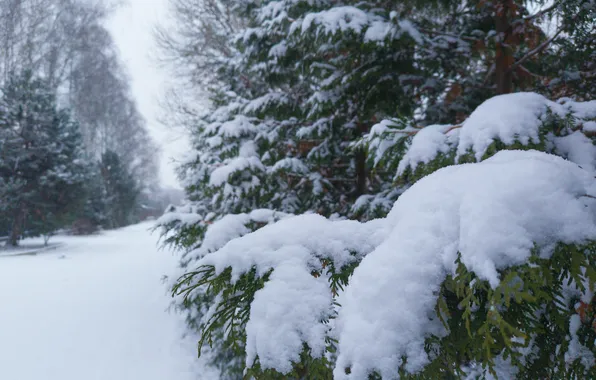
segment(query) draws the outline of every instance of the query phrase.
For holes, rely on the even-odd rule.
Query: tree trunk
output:
[[[357,151],[355,158],[356,160],[356,198],[366,193],[367,187],[366,188],[367,182],[366,158],[366,153],[364,149]],[[358,127],[362,136],[369,131],[368,125],[363,123],[358,123]]]
[[[513,92],[513,74],[511,69],[514,59],[512,52],[512,48],[507,44],[508,38],[511,32],[510,16],[514,10],[513,5],[513,0],[498,0],[496,4],[495,23],[498,40],[496,46],[496,60],[495,64],[496,86],[497,94],[505,94]]]
[[[357,177],[356,188],[356,196],[358,197],[366,193],[366,183],[367,179],[366,162],[366,154],[364,150],[359,150],[356,155],[356,173]]]
[[[13,219],[13,223],[10,236],[8,242],[8,244],[15,247],[18,246],[20,236],[22,232],[21,229],[24,219],[24,210],[20,207],[17,211]]]

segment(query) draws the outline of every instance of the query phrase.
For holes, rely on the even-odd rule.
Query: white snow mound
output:
[[[521,93],[506,94],[493,97],[480,104],[476,109],[462,125],[459,144],[457,152],[459,156],[466,154],[470,149],[474,152],[476,160],[480,161],[482,157],[492,142],[497,139],[508,145],[518,141],[524,145],[531,143],[539,143],[539,129],[548,109],[561,115],[565,115],[565,109],[560,105],[536,93],[528,92],[519,92]]]
[[[503,151],[480,163],[460,165],[444,168],[420,180],[399,198],[385,221],[393,228],[385,241],[364,258],[353,274],[348,288],[338,301],[342,306],[338,315],[339,353],[334,379],[365,379],[375,369],[385,378],[397,378],[402,356],[407,355],[406,370],[417,373],[429,361],[424,349],[424,338],[430,334],[442,334],[441,324],[431,320],[437,299],[436,294],[447,274],[454,273],[458,251],[466,267],[495,287],[499,284],[498,269],[525,263],[535,242],[546,257],[554,242],[579,243],[596,238],[595,214],[586,195],[596,195],[596,182],[589,172],[559,157],[536,151]],[[345,367],[351,367],[351,375],[345,374]]]
[[[371,251],[383,241],[387,232],[379,219],[365,224],[354,221],[331,221],[315,213],[287,218],[237,239],[232,240],[219,250],[198,261],[196,265],[214,265],[218,274],[231,265],[232,269],[232,281],[237,281],[241,275],[255,268],[259,277],[274,269],[269,280],[262,289],[256,292],[250,311],[250,319],[247,325],[246,362],[248,367],[252,365],[258,354],[262,368],[273,368],[282,373],[291,371],[291,362],[298,362],[303,342],[308,343],[314,357],[321,357],[324,352],[327,327],[319,321],[331,315],[333,298],[328,283],[328,279],[321,265],[320,258],[331,258],[337,268],[359,259],[365,254]],[[316,278],[310,273],[314,270],[322,271],[322,275]]]

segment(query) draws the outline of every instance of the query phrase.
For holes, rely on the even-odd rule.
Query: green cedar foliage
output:
[[[232,379],[244,371],[244,330],[252,298],[269,278],[251,273],[232,284],[228,271],[215,275],[210,268],[194,268],[192,263],[224,245],[204,250],[207,233],[228,215],[233,217],[263,208],[289,213],[315,212],[328,216],[366,220],[386,216],[398,195],[421,178],[445,166],[486,159],[502,149],[536,149],[572,159],[575,153],[565,143],[576,138],[592,144],[591,131],[583,126],[595,121],[590,117],[553,112],[542,116],[538,139],[528,142],[495,138],[486,151],[457,153],[461,125],[484,101],[500,93],[534,91],[556,99],[567,95],[579,100],[593,99],[594,4],[586,0],[553,3],[511,0],[462,2],[458,1],[350,2],[284,0],[259,2],[237,2],[236,13],[247,25],[230,42],[231,55],[219,63],[209,111],[194,120],[193,141],[195,154],[179,169],[192,205],[175,209],[161,221],[167,242],[185,250],[181,265],[185,274],[173,285],[175,294],[186,296],[177,305],[187,312],[190,327],[203,333],[202,345],[216,355],[213,364]],[[443,283],[437,311],[451,316],[444,320],[453,333],[442,339],[429,338],[428,349],[440,352],[419,378],[457,378],[474,366],[490,370],[501,353],[517,359],[519,324],[527,323],[526,335],[548,330],[543,339],[562,345],[559,351],[541,351],[528,359],[528,368],[540,368],[545,377],[578,374],[592,369],[565,365],[563,348],[569,332],[569,317],[576,314],[571,299],[556,307],[551,305],[566,275],[592,277],[582,274],[592,258],[585,254],[581,265],[564,266],[556,254],[551,260],[509,270],[513,273],[531,278],[524,289],[511,289],[504,283],[507,301],[464,268]],[[254,363],[245,376],[259,378],[330,378],[334,358],[334,342],[329,340],[325,359],[311,359],[307,346],[290,374],[281,375]],[[405,161],[421,130],[440,127],[446,145],[429,160]],[[488,317],[486,311],[464,306],[470,302],[506,302],[502,315]],[[259,229],[276,218],[263,223],[243,222],[243,233],[229,235],[226,241]],[[544,294],[529,300],[527,296],[538,288],[537,274],[529,269],[539,264]],[[220,312],[205,323],[201,319],[220,294]],[[544,320],[534,321],[528,308],[551,310]],[[353,267],[338,271],[345,287]],[[560,365],[547,367],[544,360],[555,354]],[[563,257],[574,247],[558,246]],[[586,343],[591,331],[584,328],[581,339]],[[489,342],[497,330],[504,335],[495,342]],[[474,312],[474,332],[468,327]],[[588,245],[579,251],[590,252]]]
[[[594,319],[592,293],[596,285],[594,241],[579,244],[557,243],[548,259],[538,248],[530,252],[527,262],[499,270],[499,283],[495,288],[468,269],[459,258],[456,262],[457,271],[442,282],[435,308],[436,315],[448,333],[427,336],[425,346],[430,361],[420,372],[413,374],[406,371],[407,357],[399,369],[402,377],[407,379],[489,377],[503,378],[515,374],[515,378],[590,378],[595,375],[594,364],[596,329]],[[592,139],[581,132],[581,125],[596,120],[596,109],[587,115],[577,103],[547,103],[541,115],[528,110],[539,122],[537,140],[527,142],[520,136],[516,139],[495,136],[492,144],[480,151],[475,145],[458,155],[459,128],[445,128],[444,133],[456,133],[448,151],[437,152],[436,158],[427,162],[415,161],[413,153],[421,142],[413,139],[405,144],[396,143],[393,149],[385,151],[384,163],[396,167],[410,153],[410,166],[401,169],[397,179],[411,183],[445,166],[485,160],[501,150],[516,149],[535,149],[566,157],[571,152],[564,143],[571,135],[575,139],[574,152],[584,149],[593,157],[596,152]],[[232,278],[233,264],[219,274],[212,265],[203,265],[186,273],[174,287],[174,293],[187,299],[198,291],[212,304],[208,319],[200,319],[201,338],[199,346],[205,352],[224,344],[242,351],[246,338],[246,325],[251,317],[251,306],[257,293],[269,282],[275,266],[265,272],[258,266],[241,274],[237,280]],[[326,352],[323,357],[313,356],[309,347],[305,345],[299,361],[293,362],[291,372],[282,374],[270,368],[262,368],[258,360],[248,366],[247,373],[251,378],[261,379],[294,378],[332,378],[336,346],[331,332],[326,342]],[[350,276],[361,261],[337,268],[332,258],[325,258],[325,252],[313,252],[323,271],[313,270],[312,277],[327,276],[334,299],[349,284]],[[514,95],[506,96],[523,109],[527,109],[521,98]],[[406,127],[392,131],[398,134],[404,131],[422,133],[417,128]],[[334,325],[324,319],[323,324],[333,331]],[[371,373],[371,378],[380,378],[379,374]],[[529,94],[530,99],[541,96]]]

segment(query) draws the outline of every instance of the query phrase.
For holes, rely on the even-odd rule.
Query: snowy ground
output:
[[[64,244],[57,249],[34,256],[0,257],[0,379],[13,380],[160,380],[212,379],[208,375],[197,372],[195,339],[182,339],[183,324],[179,316],[166,310],[170,300],[160,278],[175,266],[176,260],[170,253],[156,249],[157,236],[149,233],[150,224],[142,224],[92,237],[56,237],[51,242]]]
[[[53,242],[46,244],[35,241],[36,240],[30,239],[36,242],[32,243],[28,239],[26,244],[21,244],[17,247],[12,247],[4,245],[0,245],[0,257],[12,256],[31,255],[35,255],[44,252],[57,249],[64,245],[61,243]]]

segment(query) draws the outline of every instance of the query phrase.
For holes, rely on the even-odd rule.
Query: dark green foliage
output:
[[[137,204],[137,198],[140,194],[135,180],[129,172],[127,168],[116,153],[111,151],[106,151],[102,156],[100,166],[101,174],[105,188],[105,200],[107,207],[107,218],[109,227],[114,228],[125,226],[132,223],[132,218],[133,212]]]
[[[172,291],[174,296],[182,297],[184,308],[196,307],[211,317],[202,323],[196,324],[196,319],[189,320],[190,325],[201,332],[198,348],[200,356],[207,346],[216,353],[215,366],[221,366],[227,357],[228,365],[220,368],[222,374],[229,375],[226,371],[239,374],[246,369],[243,361],[230,359],[243,357],[246,338],[245,330],[249,317],[251,304],[257,291],[261,290],[269,278],[273,269],[261,276],[257,275],[256,268],[245,273],[235,282],[231,281],[232,267],[218,274],[213,266],[201,266],[196,270],[188,272],[178,279]],[[247,370],[248,378],[265,379],[296,379],[311,378],[331,379],[332,365],[328,355],[334,356],[337,344],[333,338],[326,337],[326,355],[321,358],[311,358],[309,346],[305,345],[299,362],[293,363],[293,369],[290,373],[282,375],[271,369],[262,370],[257,359]],[[311,273],[315,278],[323,275],[328,279],[330,291],[334,298],[347,286],[349,278],[360,262],[356,259],[339,269],[330,258],[319,258],[322,268]],[[329,318],[320,322],[328,325]],[[335,307],[341,306],[334,302]],[[208,312],[206,308],[212,308]],[[230,361],[236,365],[230,365]]]
[[[291,372],[283,375],[271,369],[263,370],[257,360],[246,372],[245,378],[252,378],[262,380],[300,380],[304,379],[331,380],[333,379],[330,362],[326,357],[315,359],[311,357],[309,348],[305,345],[303,351],[300,356],[300,361],[295,363]]]
[[[2,194],[2,219],[11,221],[10,243],[15,245],[24,233],[31,235],[49,235],[59,228],[67,225],[74,220],[76,212],[84,202],[88,165],[81,150],[81,140],[78,124],[72,121],[67,111],[57,111],[55,98],[44,81],[34,78],[29,72],[14,77],[3,87],[0,132],[0,194]]]
[[[419,376],[430,378],[440,373],[447,378],[458,378],[463,376],[461,368],[472,363],[480,364],[494,375],[495,358],[499,355],[509,359],[519,370],[517,378],[592,378],[596,369],[583,367],[579,362],[569,366],[565,358],[569,343],[569,321],[577,312],[575,305],[577,298],[569,297],[569,287],[572,283],[582,289],[593,287],[596,282],[596,273],[592,270],[581,273],[587,268],[592,268],[596,259],[593,253],[596,246],[592,243],[584,246],[558,244],[551,259],[541,259],[537,249],[527,264],[501,271],[501,284],[493,290],[486,281],[481,281],[459,261],[456,276],[449,276],[442,285],[436,310],[449,333],[446,338],[431,337],[427,339],[427,353],[435,353],[436,357]],[[593,346],[596,331],[585,324],[578,334],[580,340],[590,343],[592,353],[596,352]],[[524,352],[526,348],[532,352],[528,355]]]
[[[213,363],[226,378],[239,378],[244,369],[245,327],[253,297],[269,278],[251,271],[232,284],[230,268],[216,275],[213,267],[194,268],[192,264],[207,252],[197,253],[211,224],[226,216],[266,208],[291,213],[314,212],[365,221],[385,216],[398,196],[414,182],[446,166],[484,160],[503,150],[534,149],[567,157],[569,152],[558,151],[556,140],[582,130],[582,121],[570,114],[564,117],[549,111],[541,121],[538,139],[525,144],[518,136],[506,143],[496,137],[478,159],[473,149],[457,156],[457,137],[432,159],[397,170],[418,132],[430,125],[445,124],[444,134],[456,135],[463,121],[484,101],[500,93],[531,91],[545,94],[554,100],[563,95],[582,100],[594,99],[594,5],[584,0],[553,3],[508,0],[486,1],[407,1],[399,2],[239,2],[234,10],[248,25],[230,45],[231,58],[222,61],[216,73],[217,88],[212,90],[212,110],[192,122],[195,158],[182,165],[181,171],[194,213],[201,215],[194,224],[175,218],[163,226],[174,233],[165,241],[186,250],[181,265],[187,272],[174,287],[174,294],[185,298],[180,307],[189,311],[188,325],[202,333],[199,349],[209,346],[215,355]],[[495,371],[496,361],[508,359],[519,369],[518,378],[589,378],[595,376],[594,369],[566,361],[570,317],[577,315],[573,300],[562,297],[570,277],[576,287],[585,279],[593,286],[593,256],[576,247],[559,244],[552,259],[541,259],[536,251],[528,264],[501,271],[502,282],[495,290],[460,263],[457,273],[443,281],[436,312],[450,333],[444,337],[428,336],[426,347],[432,361],[421,374],[410,375],[402,368],[403,379],[461,379],[466,371],[478,370],[479,378]],[[288,376],[262,369],[258,360],[247,369],[246,378],[332,379],[334,341],[329,340],[325,358],[312,358],[307,345]],[[314,16],[349,5],[366,15],[368,21],[357,27],[331,28]],[[344,289],[356,265],[338,269],[330,259],[323,262],[324,271],[313,270],[312,276],[327,276],[334,297]],[[592,329],[584,324],[577,335],[594,353]],[[372,38],[366,34],[373,25],[372,19],[394,33]],[[231,168],[224,181],[212,181],[212,174],[223,167]],[[554,21],[557,36],[547,33],[544,21]],[[252,149],[250,166],[242,153],[250,143]],[[507,30],[501,30],[499,17],[506,17]],[[310,16],[312,21],[303,31],[302,22]],[[342,16],[346,25],[358,17]],[[208,322],[199,322],[211,307]],[[527,355],[522,351],[530,346],[534,351]],[[546,11],[531,15],[536,7]]]

